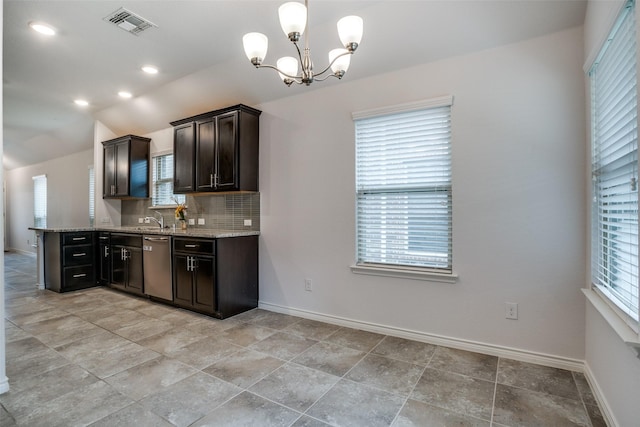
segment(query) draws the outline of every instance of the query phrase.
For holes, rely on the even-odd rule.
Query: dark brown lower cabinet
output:
[[[134,294],[143,295],[143,275],[142,252],[142,235],[134,235],[111,233],[111,251],[111,286]]]
[[[104,285],[109,285],[111,278],[110,233],[106,232],[97,232],[98,240],[97,249],[98,249],[96,266],[97,270],[97,279],[99,284]]]
[[[239,237],[215,239],[174,238],[173,267],[174,304],[188,309],[221,318],[225,318],[256,307],[258,299],[258,291],[257,236]]]
[[[93,232],[45,232],[44,237],[44,268],[45,288],[58,292],[66,292],[96,286],[94,267],[94,253]]]

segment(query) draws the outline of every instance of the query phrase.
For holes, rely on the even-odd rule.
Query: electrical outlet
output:
[[[505,305],[505,317],[508,319],[517,320],[518,318],[518,303],[506,302]]]
[[[304,280],[305,286],[305,290],[309,292],[313,291],[312,290],[313,284],[311,279],[308,278]]]
[[[189,219],[188,220],[188,224],[191,225],[195,225],[195,219],[191,218]]]
[[[144,218],[143,220],[145,224],[149,224],[150,223],[150,219],[148,218]]]
[[[144,223],[144,218],[140,217],[139,219],[138,217],[138,223],[140,224]]]
[[[244,222],[244,226],[252,226],[252,220],[250,219],[245,219]]]
[[[198,225],[205,225],[205,219],[203,218],[199,218],[198,221]]]

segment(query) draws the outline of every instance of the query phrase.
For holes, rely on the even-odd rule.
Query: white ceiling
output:
[[[169,127],[170,121],[237,103],[254,105],[332,84],[341,84],[334,79],[307,87],[286,87],[272,70],[255,70],[244,55],[241,38],[248,31],[264,32],[269,38],[269,51],[265,63],[274,64],[277,57],[292,55],[294,50],[279,27],[277,9],[283,1],[262,0],[202,1],[113,1],[5,0],[3,27],[4,166],[9,170],[93,147],[93,121],[98,119],[118,134],[143,134]],[[352,80],[428,62],[434,60],[511,43],[581,25],[584,20],[586,2],[579,0],[471,0],[380,1],[310,0],[310,51],[318,68],[326,66],[326,52],[339,45],[335,24],[343,15],[356,14],[364,18],[364,36],[344,80]],[[158,25],[136,37],[106,22],[103,18],[122,6]],[[28,29],[29,21],[45,21],[59,30],[56,36],[47,38]],[[148,63],[158,66],[161,72],[154,76],[145,75],[139,68]],[[92,103],[88,108],[77,107],[72,101],[80,96]],[[124,89],[134,93],[134,99],[121,100],[116,93]]]

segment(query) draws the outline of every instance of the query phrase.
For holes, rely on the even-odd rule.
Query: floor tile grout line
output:
[[[499,357],[498,358],[496,366],[496,373],[495,378],[493,395],[492,402],[492,407],[490,419],[490,425],[493,426],[494,422],[495,407],[496,401],[497,392],[498,378],[500,370],[500,364],[502,359],[503,358]]]
[[[387,336],[383,336],[383,338],[360,358],[338,381],[344,380],[353,383],[358,384],[362,384],[372,388],[372,389],[376,389],[389,394],[396,395],[396,394],[365,383],[361,383],[345,378],[354,368],[356,366],[361,363],[364,358],[373,354],[382,357],[407,363],[412,363],[405,360],[399,359],[394,358],[396,357],[390,357],[375,353],[375,349],[379,347],[386,337]],[[558,396],[551,393],[547,393],[536,390],[532,390],[524,387],[520,387],[512,386],[505,384],[505,386],[512,387],[516,389],[520,389],[525,390],[530,392],[539,393],[556,397],[572,400],[579,400],[582,405],[581,405],[587,419],[589,419],[588,423],[591,424],[591,419],[586,409],[586,403],[582,393],[578,387],[578,394],[577,392],[578,399],[570,399],[563,396]],[[35,293],[30,295],[25,292],[24,290],[25,294],[13,299],[24,298],[33,298],[33,302],[39,303],[41,302],[55,308],[59,308],[64,305],[64,298],[55,299],[55,304],[47,304],[47,302],[42,296]],[[500,365],[502,362],[501,358],[498,358],[498,363],[496,369],[496,376],[494,384],[494,389],[492,407],[491,418],[490,423],[494,424],[495,409],[497,396],[497,388],[498,384],[503,384],[498,381],[498,373],[500,370]],[[429,364],[430,365],[436,352],[435,349],[430,358],[428,363],[424,366],[421,374],[409,393],[407,398],[405,398],[404,402],[394,420],[396,420],[399,413],[406,404],[417,385],[421,377],[428,368],[429,370]],[[272,373],[276,370],[281,368],[289,364],[297,364],[293,360],[298,357],[301,353],[288,360],[283,360],[283,365],[273,370]],[[341,327],[322,339],[317,340],[318,343],[325,342],[330,343],[330,341],[326,341],[328,338],[345,328]],[[39,339],[23,329],[19,326],[9,321],[13,326],[21,330],[30,336],[38,340],[39,342]],[[93,324],[93,322],[88,321],[80,315],[75,314],[79,312],[67,312],[71,315],[88,322]],[[276,329],[277,332],[282,332],[293,335],[297,335],[286,330],[287,327],[280,329]],[[14,289],[17,289],[14,294],[17,295],[22,292],[19,287],[15,287],[10,290],[9,294],[14,292]],[[574,384],[577,388],[575,373],[572,373],[571,377]],[[121,337],[137,345],[141,345],[136,342],[126,337]],[[243,389],[249,393],[253,393],[247,389],[256,384],[254,383]],[[49,346],[49,344],[41,343],[55,351],[55,348]],[[111,333],[115,333],[114,332],[96,325],[97,326]],[[309,408],[313,407],[322,397],[312,404]],[[262,316],[259,316],[252,320],[259,323],[258,318]],[[301,319],[291,325],[302,322]],[[260,381],[270,374],[268,374],[256,382]],[[104,381],[102,378],[98,378],[99,381]],[[64,356],[63,356],[68,362],[70,360]],[[18,307],[24,304],[19,304],[15,307]],[[173,327],[177,327],[179,325],[174,324]],[[340,346],[342,344],[331,343]],[[198,371],[202,372],[202,370],[195,368]],[[284,405],[274,402],[281,406],[285,406]],[[262,317],[266,316],[263,312]],[[171,358],[170,356],[164,355],[166,357]],[[91,372],[88,373],[95,377]],[[247,347],[241,346],[243,348],[247,349]],[[311,369],[316,369],[309,367],[305,367]],[[205,372],[204,372],[206,375],[211,375]],[[457,374],[462,375],[457,372],[453,372]],[[342,346],[348,348],[352,347]],[[268,355],[272,358],[274,356]],[[225,380],[219,379],[223,382]],[[256,349],[251,351],[257,351]],[[75,363],[72,360],[71,363]],[[80,367],[82,366],[75,364]],[[326,395],[326,391],[324,395],[322,396]],[[237,393],[240,394],[241,392]]]

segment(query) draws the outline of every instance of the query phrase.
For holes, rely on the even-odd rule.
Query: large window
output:
[[[164,206],[175,205],[176,200],[180,203],[184,203],[185,199],[185,195],[173,195],[173,154],[166,154],[153,157],[152,177],[153,185],[153,189],[152,202],[153,206]]]
[[[452,273],[452,199],[451,176],[451,96],[419,103],[354,114],[356,139],[356,195],[357,266],[376,268],[415,269],[447,274]]]
[[[47,225],[47,179],[46,175],[33,176],[34,194],[34,227],[45,228]]]
[[[634,6],[631,1],[623,11],[590,71],[592,122],[592,170],[593,194],[592,217],[592,280],[597,289],[629,317],[628,322],[637,326],[640,303],[638,297],[638,204],[637,111],[636,30]]]

